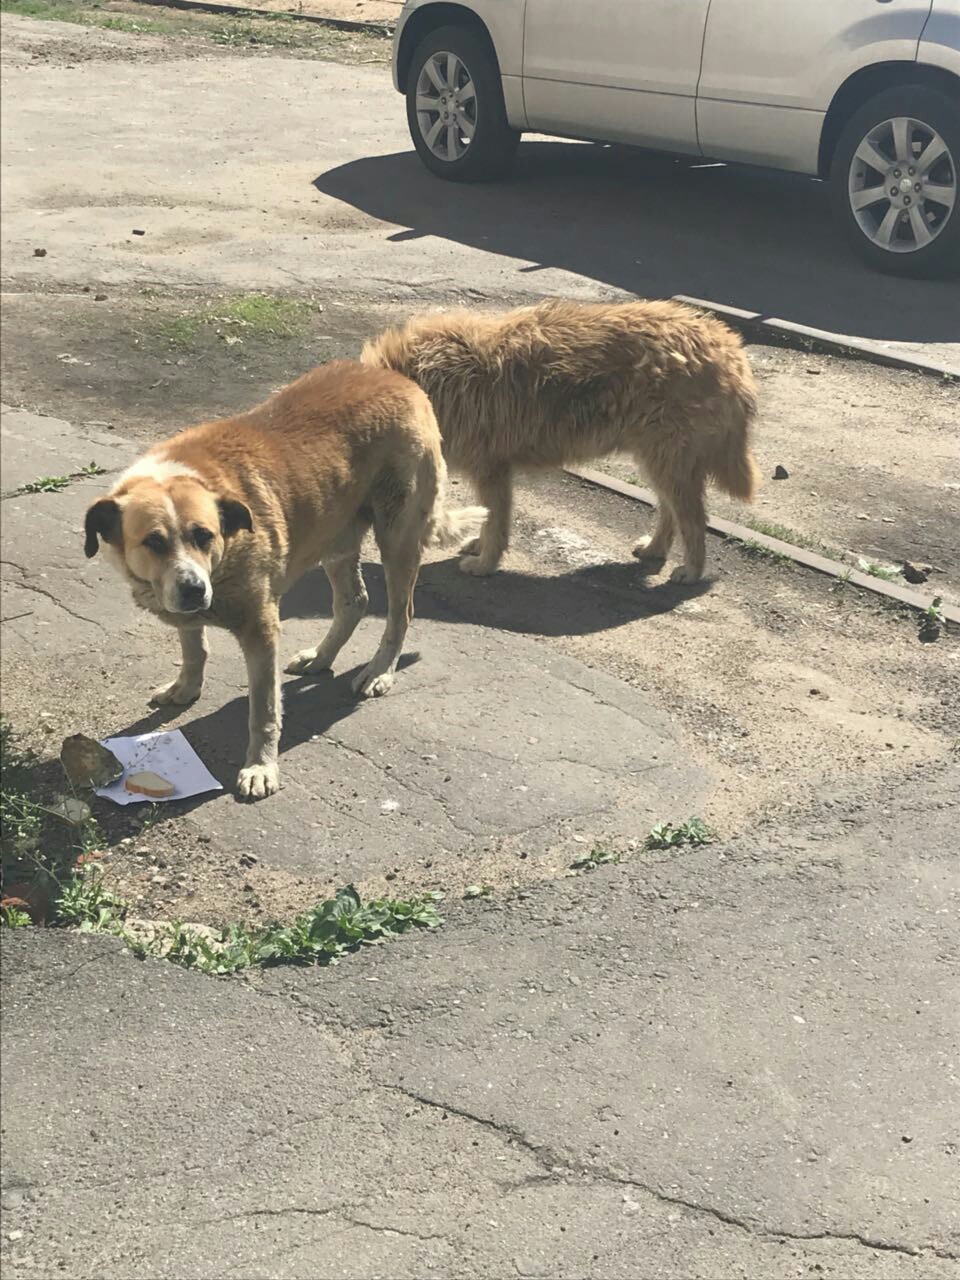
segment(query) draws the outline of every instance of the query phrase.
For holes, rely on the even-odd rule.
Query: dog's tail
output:
[[[741,447],[718,459],[710,470],[718,487],[732,497],[748,502],[754,498],[760,482],[760,469],[745,440]]]
[[[760,484],[761,473],[750,448],[752,430],[758,411],[756,385],[747,359],[741,348],[737,353],[739,360],[732,363],[727,371],[728,380],[723,399],[721,421],[726,426],[716,436],[708,469],[718,487],[732,497],[748,502],[752,500]]]
[[[429,528],[427,545],[438,547],[458,546],[478,534],[487,514],[487,509],[479,506],[450,509],[446,507],[442,493],[435,506]]]

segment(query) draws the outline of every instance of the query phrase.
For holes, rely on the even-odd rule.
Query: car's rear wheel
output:
[[[870,265],[891,274],[932,278],[960,275],[960,104],[941,91],[918,85],[888,89],[868,101],[849,119],[838,141],[830,172],[834,210],[855,249]]]
[[[430,33],[418,46],[412,58],[407,81],[407,117],[412,140],[422,161],[431,172],[448,180],[464,182],[487,181],[501,176],[510,169],[520,137],[507,121],[500,76],[495,57],[483,36],[467,27],[447,26]]]

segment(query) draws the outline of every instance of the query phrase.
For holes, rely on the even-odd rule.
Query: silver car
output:
[[[395,34],[394,86],[405,95],[411,137],[424,164],[439,177],[466,182],[496,179],[509,171],[522,131],[641,147],[778,168],[828,180],[837,217],[856,250],[872,265],[892,274],[935,277],[960,274],[958,167],[960,163],[960,0],[606,0],[406,0]]]

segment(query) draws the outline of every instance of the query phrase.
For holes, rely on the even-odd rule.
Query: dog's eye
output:
[[[193,536],[194,543],[198,549],[203,550],[209,546],[213,539],[213,533],[209,530],[199,526],[194,529]]]
[[[158,554],[162,554],[166,552],[168,548],[167,542],[163,535],[159,533],[152,533],[143,539],[143,545],[150,550]]]

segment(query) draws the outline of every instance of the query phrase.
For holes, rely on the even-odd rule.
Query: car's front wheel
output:
[[[432,32],[419,44],[412,57],[407,84],[407,117],[412,140],[422,161],[431,172],[448,180],[464,182],[487,181],[503,175],[511,166],[520,137],[507,121],[500,76],[495,58],[483,36],[467,27],[447,26]]]
[[[832,198],[837,216],[858,253],[877,269],[895,275],[939,278],[960,274],[960,193],[957,188],[960,157],[960,104],[941,91],[918,85],[888,89],[866,102],[848,121],[837,144],[831,171]]]

